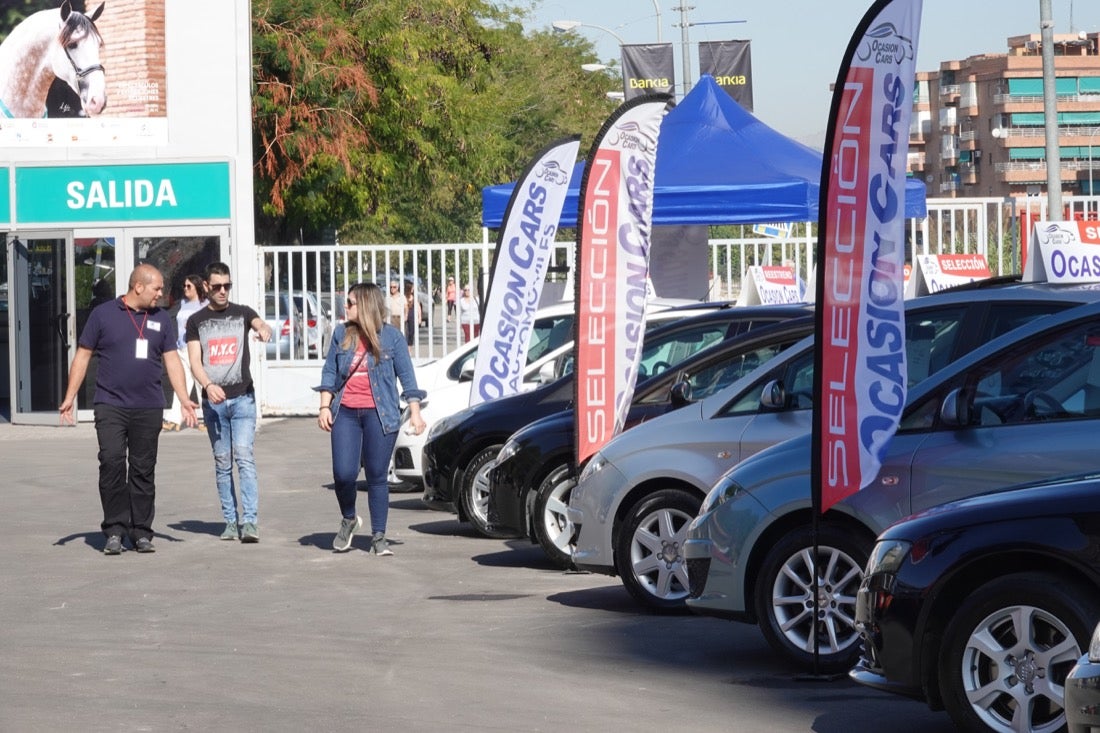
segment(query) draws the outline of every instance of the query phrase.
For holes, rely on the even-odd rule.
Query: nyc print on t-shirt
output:
[[[243,316],[223,318],[202,320],[198,325],[200,341],[208,346],[204,351],[204,370],[213,382],[226,387],[239,384],[243,381],[241,353],[246,346],[243,342],[247,330]]]

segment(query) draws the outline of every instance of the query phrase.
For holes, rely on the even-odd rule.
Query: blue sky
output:
[[[701,40],[751,39],[755,116],[787,135],[819,149],[823,144],[830,97],[828,87],[835,79],[841,58],[855,26],[872,3],[868,0],[757,0],[751,3],[726,0],[501,0],[507,5],[534,8],[531,28],[549,29],[554,20],[575,20],[591,26],[575,30],[596,44],[600,62],[618,58],[616,34],[628,43],[656,42],[659,26],[662,41],[673,43],[678,86],[681,82],[682,35],[680,6],[690,7],[686,14],[692,76],[698,73],[697,43]],[[1007,37],[1039,32],[1040,0],[924,0],[917,64],[920,71],[937,70],[940,61],[1005,51]],[[1100,0],[1051,0],[1056,33],[1100,31]]]

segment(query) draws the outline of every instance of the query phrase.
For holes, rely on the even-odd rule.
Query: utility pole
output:
[[[1052,0],[1040,0],[1040,20],[1045,136],[1045,149],[1047,169],[1048,206],[1047,221],[1061,221],[1064,217],[1061,187],[1059,132],[1057,120],[1057,102],[1053,34]]]
[[[691,24],[687,19],[687,12],[695,7],[682,4],[678,7],[673,9],[680,11],[680,19],[682,58],[683,94],[685,97],[692,87],[690,52],[689,29]]]

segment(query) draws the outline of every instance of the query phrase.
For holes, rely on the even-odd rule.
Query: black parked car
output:
[[[490,529],[487,516],[488,500],[488,469],[506,440],[518,429],[533,421],[568,408],[573,398],[574,380],[569,374],[554,382],[529,392],[478,404],[440,420],[431,428],[423,450],[424,482],[424,502],[434,508],[456,510],[461,521],[470,521],[479,532],[490,537],[510,536]],[[808,314],[807,304],[781,306],[721,307],[707,313],[647,327],[639,371],[639,380],[656,375],[702,349],[760,326]],[[667,318],[669,310],[659,314]]]
[[[871,687],[923,700],[933,709],[946,709],[959,730],[1054,731],[1065,725],[1064,687],[1068,674],[1087,646],[1100,609],[1100,474],[1032,484],[937,506],[898,522],[881,533],[869,559],[857,599],[855,617],[863,642],[863,655],[849,677]]]
[[[514,433],[502,448],[490,472],[489,527],[507,536],[527,536],[539,544],[556,565],[568,568],[572,563],[570,544],[572,527],[565,516],[570,494],[576,482],[575,449],[575,418],[571,403],[569,409],[533,422]],[[813,316],[805,316],[759,328],[706,349],[663,373],[638,384],[626,422],[626,428],[709,396],[751,372],[771,358],[813,332]]]

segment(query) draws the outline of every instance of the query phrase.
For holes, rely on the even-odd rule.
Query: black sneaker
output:
[[[150,538],[142,537],[135,542],[135,548],[138,553],[151,553],[155,552],[155,546]]]
[[[107,540],[106,544],[103,549],[103,554],[108,555],[120,555],[122,551],[122,543],[121,536],[117,535],[110,535]]]

